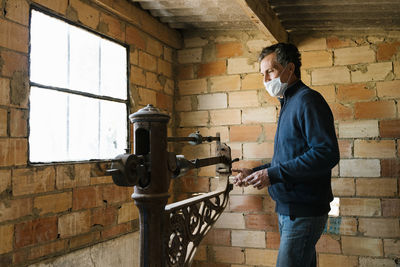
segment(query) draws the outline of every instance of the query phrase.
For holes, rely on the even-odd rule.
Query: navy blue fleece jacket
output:
[[[319,93],[311,89],[299,80],[287,89],[281,102],[281,109],[275,139],[273,159],[271,163],[252,169],[255,171],[267,168],[271,184],[269,191],[271,196],[276,202],[276,212],[296,217],[317,216],[325,214],[330,210],[330,203],[333,198],[331,187],[331,169],[339,162],[339,150],[335,132],[333,115],[327,103]]]

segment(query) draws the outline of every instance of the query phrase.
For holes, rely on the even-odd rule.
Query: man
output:
[[[333,115],[327,103],[319,93],[306,86],[300,79],[300,69],[301,63],[299,50],[293,44],[279,43],[263,49],[259,58],[261,72],[264,76],[264,84],[269,94],[280,99],[281,109],[275,136],[274,151],[272,162],[252,169],[245,168],[233,171],[240,172],[235,178],[235,184],[239,186],[246,186],[251,185],[259,189],[267,186],[270,195],[276,202],[276,210],[278,214],[280,237],[280,247],[276,266],[283,267],[301,267],[316,266],[316,257],[315,246],[322,233],[325,226],[333,197],[331,187],[331,169],[339,162],[339,151],[335,132]]]

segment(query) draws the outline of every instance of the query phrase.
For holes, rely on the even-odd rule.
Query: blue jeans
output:
[[[327,221],[328,215],[326,215],[315,217],[297,217],[291,220],[289,216],[278,214],[280,237],[280,245],[276,267],[316,267],[316,255],[315,246],[321,235],[325,227]]]

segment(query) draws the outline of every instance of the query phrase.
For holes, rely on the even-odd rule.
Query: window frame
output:
[[[28,156],[27,154],[28,162],[27,160],[28,166],[38,166],[45,165],[64,164],[106,162],[113,160],[113,156],[107,159],[96,159],[74,160],[69,160],[42,162],[32,162],[30,156],[30,144],[29,140],[30,134],[30,98],[31,87],[37,87],[41,89],[51,90],[79,96],[88,97],[93,99],[104,100],[120,103],[124,103],[126,108],[126,137],[126,146],[125,150],[129,152],[130,146],[131,133],[130,128],[129,113],[131,104],[130,99],[129,78],[130,70],[130,49],[129,45],[104,34],[96,31],[86,26],[74,21],[70,20],[34,3],[30,4],[29,17],[29,37],[28,58],[29,62],[28,69],[29,89],[28,102],[28,110],[29,116],[27,121],[28,129],[27,137],[28,141]],[[126,100],[108,96],[94,94],[77,90],[42,84],[31,81],[31,68],[30,64],[31,52],[31,33],[32,11],[40,12],[46,15],[59,20],[72,26],[74,26],[86,31],[99,37],[118,44],[125,48],[126,54],[126,90],[127,95]]]

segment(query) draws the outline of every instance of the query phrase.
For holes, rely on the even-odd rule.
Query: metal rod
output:
[[[184,142],[189,141],[196,142],[197,140],[196,138],[192,137],[168,137],[167,140],[169,142]],[[206,137],[201,137],[202,141],[212,142],[210,141],[220,141],[220,137],[216,137],[208,136]]]

